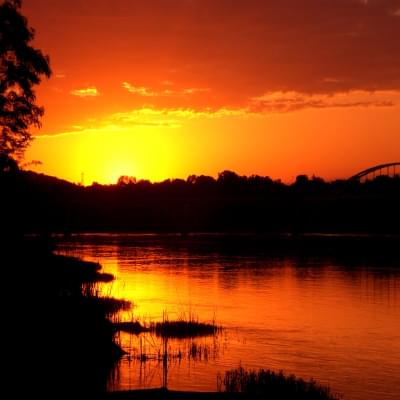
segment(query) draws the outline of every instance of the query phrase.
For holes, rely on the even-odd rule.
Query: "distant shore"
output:
[[[70,234],[77,232],[98,231],[173,232],[184,235],[193,232],[251,232],[270,233],[289,232],[295,235],[310,232],[328,233],[333,232],[384,234],[391,233],[400,234],[400,177],[379,176],[370,181],[340,181],[326,182],[319,178],[299,176],[295,183],[287,185],[267,177],[239,176],[227,170],[216,179],[209,177],[191,177],[186,180],[171,180],[155,183],[145,181],[121,183],[116,185],[94,185],[84,187],[51,177],[21,170],[15,176],[1,181],[1,189],[9,194],[5,200],[5,209],[9,210],[14,219],[9,221],[11,227],[16,225],[15,215],[22,232],[56,232]],[[31,199],[27,204],[21,199]]]
[[[127,245],[144,246],[150,243],[157,243],[166,247],[182,246],[201,251],[219,251],[233,254],[239,252],[276,257],[287,256],[325,256],[351,258],[359,258],[368,257],[370,261],[385,259],[396,261],[400,259],[400,255],[398,251],[400,247],[400,234],[339,233],[312,233],[294,234],[290,233],[218,232],[205,232],[181,234],[175,233],[104,232],[89,233],[73,233],[67,236],[59,234],[54,235],[54,241],[59,244],[68,242],[73,243],[91,242],[99,244],[103,243],[107,244],[111,241],[121,246]]]

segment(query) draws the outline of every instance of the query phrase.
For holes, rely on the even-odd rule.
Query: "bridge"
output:
[[[349,178],[349,181],[358,180],[360,181],[364,177],[366,181],[371,176],[373,180],[377,176],[383,175],[395,177],[400,175],[400,162],[394,162],[392,163],[380,164],[364,170],[356,174]]]

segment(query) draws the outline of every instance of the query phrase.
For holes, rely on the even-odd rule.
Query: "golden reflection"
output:
[[[100,261],[106,271],[116,275],[116,282],[104,286],[105,293],[132,301],[136,306],[120,318],[127,320],[136,319],[145,324],[161,320],[166,310],[170,319],[195,317],[204,322],[215,321],[226,329],[216,339],[220,350],[217,358],[205,362],[184,357],[171,360],[168,372],[169,388],[185,390],[216,390],[215,378],[217,374],[241,363],[243,367],[281,369],[307,379],[312,377],[353,399],[360,393],[378,393],[386,387],[400,389],[398,381],[393,378],[399,375],[400,333],[400,280],[398,272],[375,271],[361,266],[350,269],[321,260],[317,263],[297,262],[289,259],[277,260],[249,257],[230,258],[218,253],[192,253],[186,249],[170,248],[157,242],[137,245],[134,237],[129,244],[106,246],[102,244],[83,247],[77,254],[93,261]],[[120,362],[119,379],[111,387],[118,389],[143,387],[143,381],[153,387],[159,386],[160,364],[156,362],[138,362],[136,355],[143,343],[160,348],[159,340],[148,334],[137,336],[122,334],[120,343],[129,350],[129,355]],[[169,341],[170,355],[187,345],[179,341]],[[365,376],[375,376],[375,381],[366,381]],[[152,373],[154,379],[146,380]]]

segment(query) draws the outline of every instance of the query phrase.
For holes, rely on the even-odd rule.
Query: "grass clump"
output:
[[[168,321],[158,322],[151,326],[150,330],[154,332],[158,336],[166,338],[190,338],[202,336],[211,336],[217,333],[219,328],[213,324],[191,321],[178,320],[176,321]]]
[[[150,324],[150,331],[163,338],[176,338],[180,339],[187,338],[191,338],[203,336],[212,336],[217,334],[222,328],[216,325],[215,320],[211,323],[200,322],[194,315],[190,314],[189,317],[182,317],[177,320],[169,320],[167,314],[164,312],[163,321]]]
[[[320,385],[313,379],[306,381],[293,375],[285,375],[282,371],[278,372],[263,369],[257,370],[249,370],[239,367],[239,368],[227,371],[222,381],[219,382],[219,390],[231,393],[240,393],[247,394],[253,398],[283,399],[300,400],[340,400],[340,395],[332,394],[330,388],[325,386]]]
[[[114,329],[118,331],[122,331],[133,334],[138,335],[144,332],[148,332],[150,330],[149,329],[145,327],[137,321],[119,321],[117,322],[113,322]]]

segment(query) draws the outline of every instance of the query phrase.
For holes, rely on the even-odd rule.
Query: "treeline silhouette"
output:
[[[287,232],[295,234],[306,232],[345,232],[400,233],[400,177],[379,176],[372,180],[364,182],[341,180],[326,182],[322,178],[299,175],[293,184],[287,184],[260,176],[240,176],[229,170],[219,174],[217,179],[207,176],[189,176],[187,180],[177,179],[154,183],[144,180],[137,181],[133,178],[121,177],[116,185],[101,185],[96,183],[85,187],[52,177],[27,171],[3,173],[0,179],[3,205],[4,214],[10,226],[17,225],[25,232],[49,233],[53,232],[68,233],[87,231],[179,232]]]

